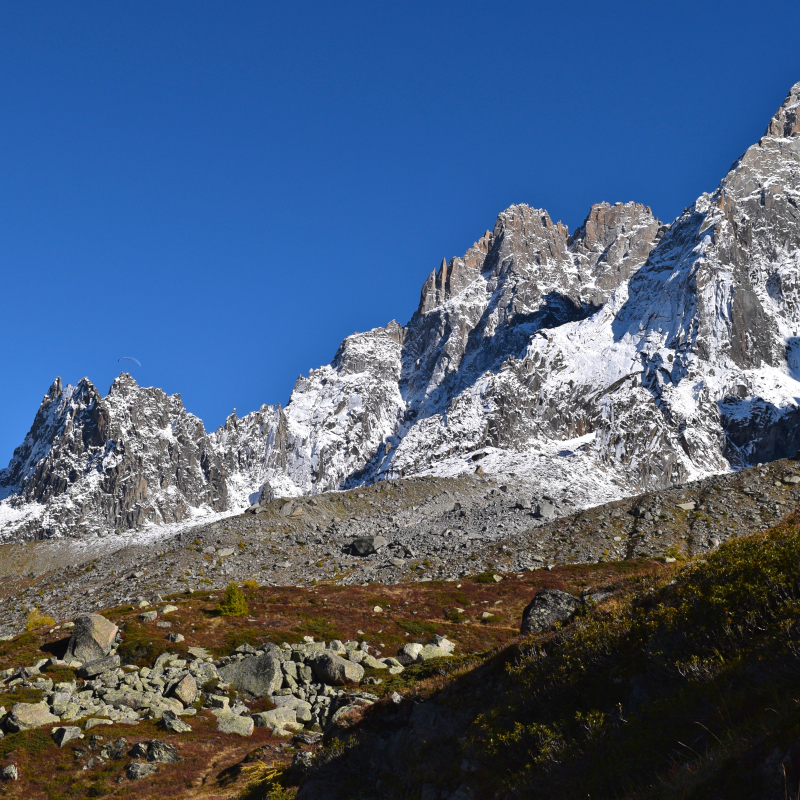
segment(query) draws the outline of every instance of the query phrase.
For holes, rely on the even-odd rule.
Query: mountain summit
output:
[[[331,363],[297,380],[288,407],[266,406],[207,435],[201,421],[185,411],[179,397],[139,386],[122,374],[103,398],[87,379],[64,389],[58,379],[45,397],[29,434],[1,475],[0,537],[15,538],[118,529],[187,519],[198,513],[243,508],[255,498],[322,492],[385,479],[425,474],[453,475],[477,469],[537,485],[540,492],[580,507],[794,454],[800,443],[800,150],[799,83],[770,122],[764,137],[743,154],[713,193],[703,195],[667,228],[637,203],[597,204],[573,235],[543,210],[511,205],[463,256],[444,263],[425,280],[418,309],[405,327],[396,323],[345,338]]]

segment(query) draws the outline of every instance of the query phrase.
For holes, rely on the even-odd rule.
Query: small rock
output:
[[[178,699],[185,708],[193,704],[197,696],[198,690],[196,679],[191,674],[187,674],[176,684],[170,690],[169,695]]]
[[[54,740],[59,747],[63,747],[65,744],[74,739],[83,738],[83,735],[80,728],[75,726],[64,726],[62,727],[54,728],[51,733]]]
[[[167,710],[163,712],[160,722],[161,727],[172,732],[179,733],[191,732],[192,730],[191,726],[187,723],[179,718],[173,711]]]
[[[288,735],[299,731],[303,729],[303,724],[297,721],[295,710],[288,706],[284,706],[267,711],[254,714],[252,717],[253,722],[259,727],[267,727],[274,735]]]
[[[555,515],[555,506],[547,500],[543,500],[537,504],[535,516],[545,520],[552,519]]]
[[[124,757],[128,743],[124,737],[120,737],[108,746],[107,750],[109,759],[118,760]]]
[[[254,720],[250,717],[237,715],[228,710],[222,709],[212,709],[211,713],[217,718],[217,731],[229,734],[237,734],[243,736],[248,736],[252,735],[255,725]]]
[[[87,731],[99,725],[112,725],[114,724],[112,720],[105,718],[94,717],[87,719],[84,725],[84,730]]]
[[[376,613],[382,613],[383,610],[381,606],[376,606],[373,608],[373,612]]]
[[[685,511],[690,511],[695,510],[697,504],[693,501],[689,501],[685,502],[676,504],[678,508],[679,508]]]
[[[154,610],[149,611],[138,614],[138,619],[142,622],[146,623],[156,620],[158,616],[158,612]]]
[[[118,654],[113,654],[84,663],[77,671],[78,677],[88,679],[93,678],[109,670],[116,669],[120,666],[120,658]]]
[[[11,780],[15,781],[18,780],[18,770],[16,766],[12,764],[0,770],[0,779],[5,780]]]
[[[166,636],[168,641],[176,643],[182,642],[186,639],[182,634],[178,633],[171,633]]]
[[[139,762],[133,762],[128,765],[126,772],[128,779],[133,780],[139,780],[155,773],[158,768],[156,764],[143,763]]]
[[[147,761],[153,763],[176,763],[180,761],[176,748],[170,743],[157,739],[149,742],[147,753]]]
[[[221,558],[226,558],[232,556],[235,552],[233,548],[223,548],[217,551],[217,556]]]
[[[350,548],[351,553],[358,556],[367,556],[376,553],[382,548],[388,546],[388,541],[382,536],[369,536],[356,539],[351,543]]]
[[[175,613],[173,612],[178,611],[178,606],[168,604],[161,608],[161,613],[164,614]]]

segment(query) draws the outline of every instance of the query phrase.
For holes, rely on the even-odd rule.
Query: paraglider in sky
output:
[[[122,361],[123,360],[128,360],[132,361],[141,367],[142,366],[140,362],[135,358],[131,357],[123,357],[119,359],[118,358],[118,363]]]

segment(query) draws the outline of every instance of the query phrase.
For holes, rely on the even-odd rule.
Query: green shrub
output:
[[[244,617],[250,612],[243,592],[236,583],[232,582],[226,587],[223,599],[220,601],[219,608],[221,614],[225,616]]]

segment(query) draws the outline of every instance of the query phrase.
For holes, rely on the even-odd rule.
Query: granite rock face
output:
[[[384,479],[424,475],[452,476],[477,470],[532,485],[552,500],[581,496],[586,507],[796,453],[800,444],[800,333],[800,84],[796,85],[771,121],[763,138],[739,158],[714,192],[702,195],[669,226],[662,225],[645,206],[633,202],[593,205],[584,223],[572,234],[543,210],[515,204],[462,257],[444,261],[424,282],[417,311],[405,326],[394,323],[345,338],[331,363],[298,378],[287,407],[266,406],[241,418],[232,414],[221,428],[209,435],[179,400],[120,376],[104,399],[87,380],[63,389],[58,380],[45,398],[30,433],[0,477],[9,519],[0,536],[18,538],[130,528],[149,522],[180,522],[196,510],[259,509],[257,502],[351,487]]]
[[[0,473],[0,497],[8,495],[7,503],[21,512],[18,530],[38,538],[103,530],[135,528],[149,522],[159,523],[180,521],[188,515],[191,508],[203,505],[218,511],[228,506],[224,467],[209,443],[202,421],[185,411],[179,395],[169,396],[157,389],[139,387],[131,376],[122,373],[113,383],[106,398],[86,379],[65,388],[57,378],[45,396],[25,441],[17,448],[7,468]]]

